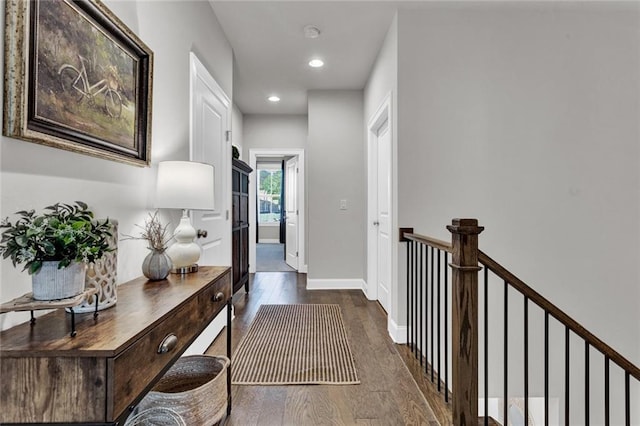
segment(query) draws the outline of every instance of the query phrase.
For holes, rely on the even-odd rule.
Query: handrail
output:
[[[524,298],[524,359],[522,364],[524,377],[524,418],[529,416],[529,304],[534,305],[544,311],[544,370],[544,417],[549,419],[549,319],[552,318],[565,329],[565,408],[565,424],[571,424],[570,392],[573,387],[570,381],[570,338],[572,334],[584,343],[584,414],[588,424],[590,396],[590,381],[589,352],[596,351],[604,357],[604,415],[608,425],[611,415],[609,366],[611,362],[624,371],[624,412],[625,424],[631,424],[631,396],[630,377],[640,381],[640,368],[601,340],[547,299],[478,248],[478,235],[485,229],[474,219],[453,219],[448,229],[452,235],[451,243],[415,233],[413,228],[399,228],[400,242],[407,242],[407,352],[409,363],[415,358],[417,374],[412,372],[420,384],[429,371],[431,386],[425,386],[423,392],[430,404],[435,404],[438,420],[446,424],[475,425],[478,411],[479,377],[484,377],[484,425],[491,424],[488,404],[489,386],[489,356],[488,325],[489,273],[504,281],[503,323],[504,327],[503,354],[504,365],[502,389],[505,402],[509,396],[508,375],[510,360],[520,363],[508,354],[509,289],[517,291]],[[440,331],[444,333],[445,374],[444,399],[441,395]],[[479,371],[479,330],[484,327],[484,374]],[[448,382],[447,352],[450,348],[452,356],[452,382]],[[479,271],[484,268],[484,297],[480,294]],[[440,323],[440,300],[444,300],[444,327]],[[448,308],[451,313],[451,337],[448,337]],[[502,415],[506,420],[509,416],[505,403]],[[484,316],[484,323],[477,320],[480,309]],[[478,303],[481,298],[485,301],[482,309]],[[450,280],[446,277],[450,266],[451,270]],[[449,403],[448,389],[453,389]],[[613,386],[623,385],[616,379]],[[451,299],[446,295],[449,288],[451,292]],[[434,354],[438,356],[434,365]],[[437,381],[434,373],[437,368]]]
[[[452,244],[448,242],[426,236],[413,233],[404,233],[404,237],[405,239],[428,245],[438,249],[452,253],[453,249]]]
[[[580,324],[548,300],[479,249],[478,254],[478,261],[521,293],[554,317],[561,323],[569,328],[592,346],[617,364],[627,372],[638,380],[640,380],[640,369],[615,350],[601,340],[586,329]]]

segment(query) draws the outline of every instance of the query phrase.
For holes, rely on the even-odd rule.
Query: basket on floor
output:
[[[227,377],[230,360],[223,356],[193,355],[180,358],[167,372],[147,395],[143,399],[138,406],[138,413],[141,414],[150,409],[159,408],[168,409],[180,416],[186,425],[193,426],[210,426],[221,420],[225,414],[227,406]]]
[[[129,417],[125,423],[125,426],[147,426],[151,425],[158,426],[188,426],[184,421],[181,416],[168,408],[155,407],[153,408],[149,408],[139,412],[137,411]]]

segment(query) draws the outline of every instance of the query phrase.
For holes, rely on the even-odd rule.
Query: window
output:
[[[258,164],[258,173],[259,177],[258,188],[258,205],[259,211],[258,222],[261,224],[267,224],[272,223],[276,224],[280,222],[281,210],[282,171],[280,164],[266,164],[264,165]]]

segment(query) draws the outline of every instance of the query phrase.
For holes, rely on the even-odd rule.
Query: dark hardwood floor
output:
[[[332,303],[340,305],[361,381],[361,385],[261,386],[232,386],[233,411],[223,424],[236,426],[256,425],[438,425],[435,416],[402,361],[386,330],[386,315],[377,302],[368,301],[361,291],[354,290],[332,291],[306,291],[306,275],[293,272],[264,272],[251,277],[250,292],[247,296],[242,289],[234,297],[235,318],[232,327],[232,347],[234,351],[242,337],[246,332],[259,306],[263,304]],[[226,333],[222,332],[206,353],[223,355],[226,351]]]

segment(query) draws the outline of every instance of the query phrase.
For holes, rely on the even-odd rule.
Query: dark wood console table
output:
[[[133,408],[222,309],[227,305],[227,356],[230,357],[231,327],[231,300],[232,292],[231,269],[227,267],[201,267],[199,272],[185,275],[170,275],[166,280],[151,282],[142,277],[118,286],[118,302],[114,307],[100,312],[98,317],[89,314],[77,314],[77,326],[80,331],[75,338],[70,336],[64,310],[58,310],[38,318],[37,325],[25,323],[0,332],[0,423],[65,423],[122,425]],[[172,343],[163,347],[168,351],[160,354],[160,347],[171,334],[178,338],[166,340]],[[230,371],[227,380],[229,401],[228,412],[231,408]]]

